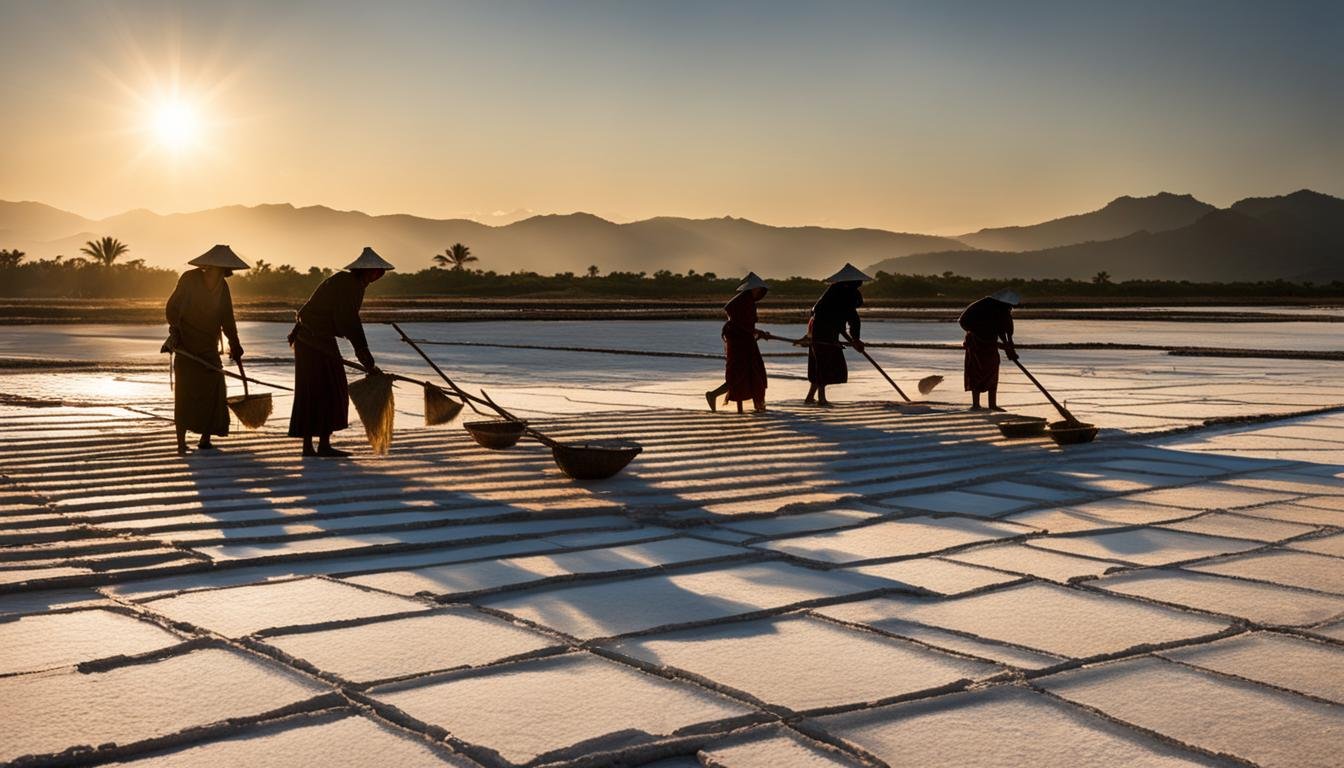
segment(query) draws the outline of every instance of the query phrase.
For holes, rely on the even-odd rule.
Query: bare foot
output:
[[[317,451],[310,446],[305,446],[302,450],[302,456],[307,457],[316,457],[319,455]]]
[[[186,455],[192,453],[192,449],[185,443],[179,443],[177,446],[177,453],[181,455]]]
[[[985,409],[981,406],[977,405],[971,405],[968,410],[973,411],[980,411]]]
[[[1006,412],[1005,408],[997,406],[992,406],[988,409],[993,412]]]
[[[350,452],[337,449],[331,446],[325,446],[319,448],[316,455],[321,457],[338,458],[343,458],[348,457],[352,454]]]
[[[709,408],[712,412],[717,412],[717,406],[714,391],[709,391],[705,393],[705,397]]]
[[[216,448],[209,439],[204,437],[199,441],[198,448],[201,450],[212,450]]]

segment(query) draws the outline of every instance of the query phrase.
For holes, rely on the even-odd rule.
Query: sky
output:
[[[1308,188],[1344,197],[1344,2],[1328,2],[957,2],[471,2],[95,2],[0,0],[0,200],[36,200],[95,218],[141,207],[164,213],[273,202],[441,217],[585,211],[613,219],[739,216],[770,224],[863,227],[954,235],[988,226],[1030,223],[1099,207],[1119,194],[1190,193],[1214,205]]]

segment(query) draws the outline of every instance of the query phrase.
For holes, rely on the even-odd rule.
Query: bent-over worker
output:
[[[187,263],[197,267],[182,274],[166,305],[166,317],[169,327],[169,337],[161,348],[163,352],[184,352],[202,360],[204,364],[183,355],[173,354],[174,392],[174,414],[178,454],[190,453],[185,437],[188,431],[201,434],[198,447],[203,450],[212,449],[211,435],[227,436],[230,424],[225,378],[222,372],[221,335],[227,338],[230,358],[236,361],[243,357],[243,348],[239,340],[230,291],[226,279],[236,270],[250,267],[226,245],[217,245]]]
[[[861,325],[858,312],[863,303],[861,291],[862,284],[873,279],[847,262],[842,269],[825,280],[829,285],[812,309],[805,341],[810,342],[808,360],[808,377],[810,388],[804,402],[808,404],[830,405],[825,392],[828,385],[847,383],[848,373],[840,338],[847,326],[849,339],[856,350],[863,351],[864,345],[860,338]]]
[[[725,383],[705,395],[711,411],[716,410],[716,398],[726,394],[725,402],[736,401],[739,414],[743,409],[743,400],[752,399],[755,412],[765,412],[766,371],[757,341],[764,336],[756,327],[758,317],[756,305],[768,293],[768,285],[752,271],[737,288],[737,293],[724,308],[727,319],[721,331],[725,352]]]
[[[962,343],[965,350],[964,389],[972,393],[972,410],[981,410],[981,393],[988,392],[988,409],[995,411],[1004,410],[996,404],[1000,365],[999,348],[1003,349],[1009,360],[1018,360],[1013,341],[1014,325],[1012,315],[1013,308],[1020,303],[1020,296],[1009,288],[974,302],[965,309],[959,319],[959,325],[966,332]]]
[[[295,392],[288,436],[303,439],[303,456],[344,457],[350,453],[335,448],[330,444],[331,433],[348,428],[348,383],[336,337],[343,337],[349,341],[360,364],[370,372],[379,372],[369,348],[359,315],[366,288],[395,267],[366,246],[358,259],[321,283],[297,314],[297,322],[288,338],[295,354]]]

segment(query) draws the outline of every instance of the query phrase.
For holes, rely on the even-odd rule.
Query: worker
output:
[[[199,434],[198,449],[213,450],[211,436],[228,436],[230,419],[226,401],[226,384],[222,370],[221,335],[228,340],[229,358],[240,361],[244,351],[238,336],[230,290],[226,280],[236,270],[250,267],[226,245],[217,245],[187,263],[196,267],[182,274],[165,306],[170,335],[161,348],[164,353],[186,352],[186,355],[173,354],[174,394],[174,416],[178,454],[191,453],[186,440],[187,431]]]
[[[288,436],[303,439],[303,456],[344,457],[350,454],[331,445],[331,434],[349,427],[348,403],[349,389],[343,362],[336,339],[341,336],[349,341],[360,364],[370,373],[381,373],[369,348],[359,315],[366,288],[394,267],[369,247],[365,247],[359,258],[321,283],[297,314],[297,322],[288,338],[295,355],[295,392]]]
[[[705,394],[711,412],[717,409],[717,397],[726,395],[725,402],[736,401],[739,414],[743,409],[743,401],[751,399],[756,412],[766,412],[765,395],[767,384],[766,372],[758,341],[766,334],[756,328],[758,303],[768,293],[768,284],[751,271],[736,289],[736,294],[723,309],[728,317],[721,330],[726,359],[724,384]]]
[[[1000,364],[999,349],[1003,349],[1009,360],[1017,361],[1018,357],[1013,341],[1014,329],[1012,311],[1020,302],[1019,294],[1010,289],[1004,289],[978,300],[967,307],[960,316],[959,325],[965,332],[963,343],[965,350],[964,375],[964,389],[972,394],[972,410],[982,410],[981,394],[986,392],[989,411],[1002,411],[997,402],[997,394]]]
[[[862,352],[865,346],[860,338],[861,327],[858,309],[863,303],[861,291],[862,284],[874,279],[848,263],[842,269],[827,279],[828,286],[811,310],[807,334],[802,343],[809,345],[808,364],[808,377],[810,388],[804,403],[829,406],[826,387],[846,383],[848,379],[847,367],[840,338],[848,327],[847,337],[856,350]]]

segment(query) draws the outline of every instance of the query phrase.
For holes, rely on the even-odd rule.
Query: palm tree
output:
[[[18,265],[25,255],[23,251],[16,249],[10,250],[0,250],[0,267],[13,267]]]
[[[1092,283],[1098,285],[1106,285],[1111,283],[1111,276],[1109,272],[1103,270],[1098,272],[1092,279]]]
[[[111,266],[117,258],[129,251],[128,246],[113,237],[104,237],[98,240],[86,242],[85,246],[80,251],[90,257],[95,261],[105,266]]]
[[[600,271],[598,265],[590,265],[587,269],[587,276],[590,278],[594,278],[598,276]]]
[[[434,263],[441,267],[451,266],[453,270],[462,270],[465,264],[478,261],[477,257],[471,255],[468,246],[460,243],[455,243],[442,254],[436,254],[433,258]]]

